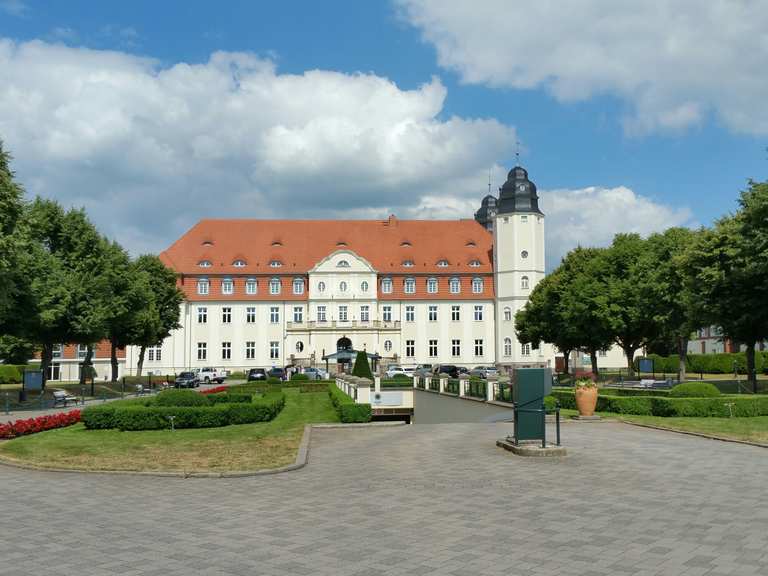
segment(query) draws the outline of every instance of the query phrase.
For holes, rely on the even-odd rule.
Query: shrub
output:
[[[278,385],[282,383],[282,382],[279,378],[275,377],[268,377],[266,381],[267,384],[276,384]]]
[[[82,412],[81,419],[87,429],[110,429],[116,427],[115,420],[115,402],[87,407]]]
[[[22,372],[18,366],[12,365],[8,365],[0,364],[0,384],[5,384],[22,383]]]
[[[367,378],[373,380],[373,376],[368,360],[367,353],[364,351],[358,351],[354,366],[352,371],[352,375]]]
[[[338,414],[340,421],[346,423],[365,422],[369,422],[372,416],[370,404],[356,404],[352,398],[341,390],[337,388],[335,384],[328,384],[328,391],[331,401]]]
[[[81,410],[74,410],[69,412],[41,416],[34,418],[19,420],[5,424],[0,424],[0,439],[8,439],[53,429],[72,425],[80,421],[81,415]]]
[[[206,396],[210,404],[215,405],[215,404],[236,403],[249,403],[253,401],[253,394],[233,392],[226,392],[224,393],[210,394]]]
[[[227,374],[227,379],[240,379],[245,380],[248,376],[244,373],[246,372],[239,371],[235,371]]]
[[[714,397],[720,396],[721,394],[718,388],[712,384],[704,381],[697,382],[685,382],[677,385],[672,388],[669,395],[672,397],[691,397],[695,398]]]
[[[173,390],[166,390],[159,393],[155,398],[155,404],[158,406],[206,406],[210,404],[207,396],[196,392],[192,390],[175,389]]]
[[[309,381],[309,377],[307,374],[299,373],[293,373],[290,379],[292,381]]]
[[[390,379],[395,380],[399,380],[412,381],[412,377],[409,376],[405,374],[399,373],[400,374],[396,374]]]

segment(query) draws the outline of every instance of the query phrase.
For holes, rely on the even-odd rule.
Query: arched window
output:
[[[254,278],[249,278],[246,282],[245,289],[246,287],[246,294],[251,295],[253,295],[257,293],[257,282]]]
[[[278,260],[271,260],[269,264],[270,267],[277,268],[282,267],[282,262]]]
[[[302,341],[297,341],[296,346],[296,351],[299,353],[303,352],[304,348],[304,345]]]
[[[295,278],[293,281],[293,293],[297,295],[299,295],[304,293],[304,280],[301,278]]]
[[[407,294],[414,294],[416,290],[416,286],[415,279],[410,277],[405,279],[404,284],[404,292]]]
[[[317,286],[318,292],[322,293],[325,292],[326,287],[325,282],[321,281],[319,281]]]
[[[482,278],[476,277],[472,279],[472,292],[478,294],[482,293],[483,291],[483,282]]]
[[[511,356],[512,354],[512,343],[511,339],[508,337],[504,339],[504,356]]]
[[[205,295],[209,294],[210,286],[210,282],[206,279],[200,279],[197,283],[197,293],[200,295]]]
[[[521,288],[525,290],[529,289],[529,277],[524,275],[521,279]]]
[[[363,292],[367,292],[369,288],[369,285],[367,281],[362,281],[361,284],[361,291]]]
[[[504,310],[504,320],[507,321],[511,321],[512,319],[512,312],[510,307],[505,307]]]
[[[337,267],[340,268],[348,268],[350,267],[350,263],[346,260],[341,260],[337,263]]]
[[[456,294],[460,293],[461,289],[460,279],[458,277],[454,277],[450,279],[449,286],[450,293],[455,294]]]
[[[402,262],[402,266],[405,267],[409,267],[409,268],[414,266],[414,262],[411,260],[406,260]]]
[[[233,261],[233,266],[235,267],[242,268],[246,266],[246,262],[244,260],[240,259]]]
[[[390,340],[386,340],[384,343],[384,348],[385,352],[390,352],[392,348],[392,343]]]
[[[345,281],[341,281],[339,285],[339,291],[342,292],[346,292],[348,287],[346,282]]]
[[[391,278],[383,278],[381,284],[381,289],[382,293],[388,294],[392,292],[392,282]]]
[[[469,266],[472,267],[480,267],[481,263],[479,260],[475,259],[469,262]]]
[[[272,278],[269,283],[269,288],[270,294],[275,295],[280,294],[281,290],[281,282],[279,278]]]
[[[213,265],[212,264],[210,260],[201,260],[200,262],[199,260],[198,266],[202,268],[209,268]]]
[[[433,294],[438,292],[438,282],[436,278],[429,278],[427,281],[427,292]]]

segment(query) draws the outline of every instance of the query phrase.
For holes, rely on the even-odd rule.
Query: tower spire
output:
[[[520,164],[520,159],[519,161],[520,153],[520,142],[518,141],[516,141],[516,153],[515,151],[516,159],[516,165],[519,166]]]

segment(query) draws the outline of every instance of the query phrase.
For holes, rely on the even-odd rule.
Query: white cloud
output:
[[[755,134],[768,134],[768,75],[764,74],[768,56],[768,3],[761,0],[614,0],[538,0],[534,2],[495,0],[468,2],[441,0],[397,0],[406,19],[422,30],[425,39],[436,46],[440,65],[457,71],[465,82],[525,89],[544,87],[561,101],[582,100],[601,94],[612,94],[627,103],[629,110],[623,124],[631,134],[660,130],[680,130],[700,123],[711,112],[734,131]]]
[[[0,0],[0,10],[10,15],[18,17],[23,16],[29,11],[28,5],[21,0]]]

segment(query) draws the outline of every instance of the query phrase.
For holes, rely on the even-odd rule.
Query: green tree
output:
[[[33,357],[35,350],[34,344],[24,338],[8,335],[2,335],[0,338],[0,358],[5,363],[19,365],[27,364],[29,360]]]
[[[368,360],[367,353],[364,351],[358,351],[355,362],[353,367],[352,374],[355,376],[367,378],[372,380],[373,376]]]
[[[17,300],[24,291],[24,276],[20,274],[18,258],[20,253],[19,240],[17,236],[17,225],[23,209],[23,189],[14,180],[14,175],[10,168],[10,156],[4,149],[0,140],[0,333],[16,333],[14,318],[19,311]]]
[[[740,210],[734,215],[719,219],[713,229],[702,231],[688,252],[685,261],[687,284],[690,294],[690,303],[697,318],[709,323],[721,326],[725,336],[746,345],[747,374],[754,391],[758,390],[755,369],[755,343],[768,338],[768,233],[768,182],[761,183],[750,181],[748,190],[742,192],[739,202]]]

